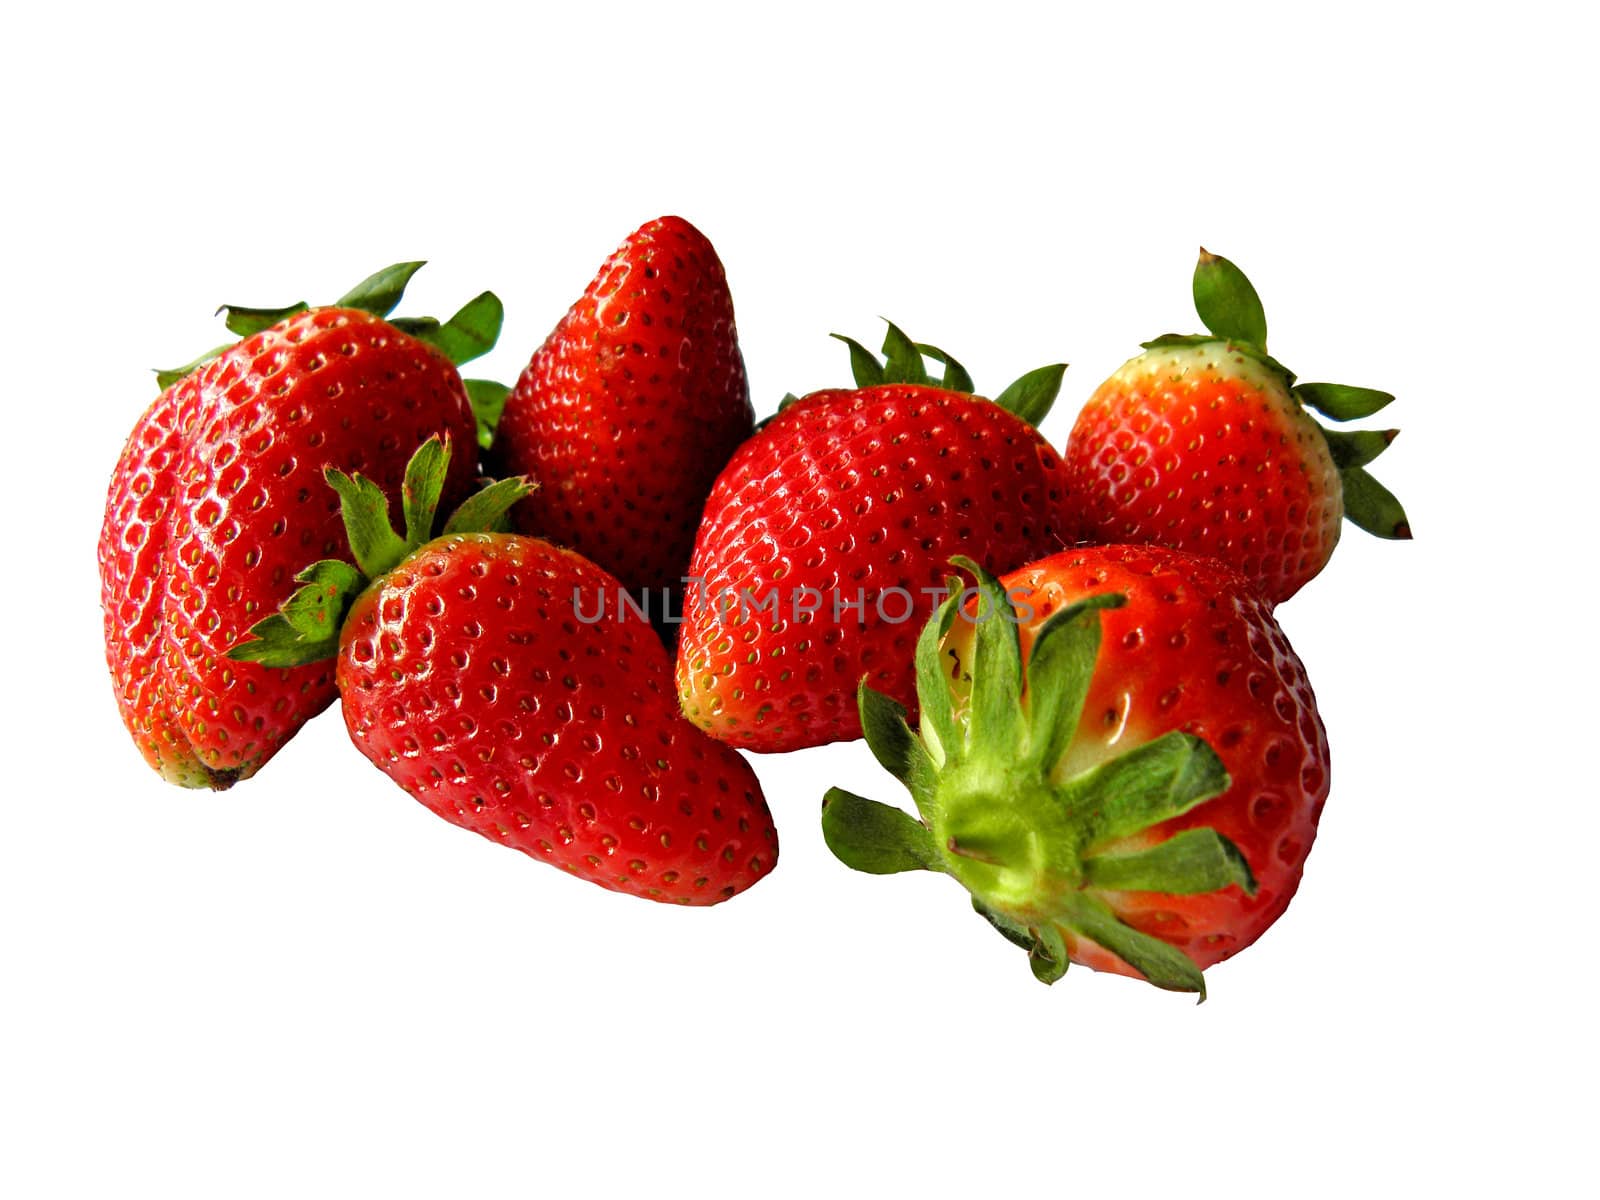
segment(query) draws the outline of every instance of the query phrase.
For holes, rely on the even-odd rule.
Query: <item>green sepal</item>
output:
[[[399,302],[411,277],[425,264],[419,261],[392,265],[368,277],[335,302],[333,306],[359,309],[379,317],[386,317]],[[303,301],[279,308],[263,308],[223,304],[217,311],[226,313],[225,326],[232,332],[246,338],[308,309],[310,305]]]
[[[995,403],[1036,428],[1047,415],[1059,394],[1067,364],[1059,363],[1038,368],[1025,374],[1011,384],[994,399]]]
[[[974,895],[972,902],[973,909],[1008,941],[1028,952],[1030,969],[1038,980],[1048,985],[1056,982],[1066,974],[1070,964],[1063,936],[1059,928],[1049,923],[1034,927],[1027,927],[991,909]]]
[[[463,381],[476,422],[478,444],[481,449],[487,449],[492,445],[495,433],[511,389],[502,383],[484,379],[464,379]]]
[[[426,340],[435,335],[441,327],[441,323],[435,318],[428,316],[416,317],[390,317],[387,322],[395,328],[419,340]]]
[[[1031,738],[1025,761],[1048,776],[1062,759],[1078,728],[1102,639],[1099,611],[1125,606],[1127,597],[1119,593],[1106,593],[1088,597],[1054,613],[1037,633],[1027,667],[1027,702]]]
[[[830,336],[846,345],[849,351],[853,379],[857,387],[864,388],[878,385],[884,383],[884,368],[875,355],[855,339],[835,333]]]
[[[1079,893],[1074,898],[1069,920],[1074,932],[1094,942],[1126,962],[1151,983],[1166,990],[1198,993],[1201,1002],[1205,1000],[1205,982],[1200,968],[1185,954],[1174,946],[1136,930],[1121,921],[1109,907],[1092,897]]]
[[[929,751],[947,767],[961,755],[961,742],[956,729],[951,689],[944,665],[940,644],[952,624],[960,595],[959,581],[953,581],[957,585],[950,588],[951,594],[924,627],[919,637],[915,654],[916,680],[921,725],[925,739],[931,734],[935,744]]]
[[[1377,458],[1398,436],[1398,430],[1339,430],[1323,428],[1322,432],[1328,445],[1333,462],[1341,470],[1365,466]]]
[[[1375,536],[1393,540],[1410,540],[1412,535],[1408,519],[1398,499],[1361,466],[1340,470],[1345,516],[1360,528]]]
[[[987,906],[976,896],[971,896],[972,908],[1009,942],[1031,953],[1035,940],[1025,927],[994,911]]]
[[[924,744],[910,729],[905,708],[892,698],[875,690],[863,679],[858,688],[858,705],[864,737],[872,753],[882,767],[907,787],[924,818],[931,818],[935,769]]]
[[[1195,307],[1203,325],[1216,336],[1230,341],[1247,343],[1265,352],[1267,344],[1267,325],[1263,306],[1255,289],[1243,272],[1228,259],[1212,254],[1201,248],[1192,284]]]
[[[969,701],[966,739],[969,746],[981,746],[1007,760],[1022,751],[1028,729],[1020,707],[1022,676],[1021,649],[1015,610],[1000,582],[976,562],[964,556],[952,556],[951,564],[971,574],[978,584],[975,611],[969,619],[963,606],[956,617],[974,623],[971,669],[973,680]]]
[[[1368,417],[1380,411],[1395,399],[1392,394],[1375,389],[1328,383],[1313,382],[1297,384],[1292,390],[1292,394],[1301,404],[1314,409],[1331,419],[1342,422]]]
[[[894,323],[885,319],[887,327],[882,349],[885,357],[882,382],[928,385],[930,381],[922,355],[916,344]]]
[[[1225,340],[1210,334],[1178,334],[1171,333],[1161,335],[1151,340],[1140,343],[1142,349],[1155,349],[1180,346],[1196,346]]]
[[[1229,773],[1208,743],[1194,735],[1173,731],[1126,752],[1079,775],[1061,785],[1062,800],[1070,811],[1084,815],[1084,847],[1090,851],[1187,812],[1197,805],[1226,791],[1231,783]]]
[[[939,855],[927,827],[900,809],[864,798],[840,788],[832,788],[824,796],[822,808],[822,830],[827,847],[840,861],[855,870],[872,874],[889,874],[912,870],[943,871]]]
[[[503,528],[502,521],[517,502],[529,495],[535,490],[535,485],[524,476],[513,476],[491,482],[461,504],[445,523],[442,533],[446,535]]]
[[[232,348],[236,343],[231,342],[214,348],[181,367],[154,370],[158,385],[163,391],[199,368],[215,359]]]
[[[856,386],[862,388],[888,383],[934,386],[971,395],[977,391],[969,372],[952,356],[935,345],[915,342],[891,321],[884,319],[887,327],[883,344],[885,363],[855,339],[837,333],[829,335],[846,345],[850,353],[852,373]],[[1059,392],[1066,364],[1053,364],[1029,372],[1014,382],[992,401],[1033,425],[1037,425],[1049,411]],[[936,385],[928,374],[925,358],[940,363],[945,370]]]
[[[359,309],[377,317],[386,317],[399,303],[410,280],[421,267],[425,265],[424,261],[396,263],[364,279],[335,302],[335,306]]]
[[[1066,975],[1070,962],[1063,937],[1059,929],[1052,924],[1046,923],[1030,930],[1034,940],[1029,948],[1029,965],[1036,979],[1047,985],[1053,984]]]
[[[938,386],[948,390],[974,394],[976,389],[970,374],[953,356],[933,345],[918,343],[915,348],[925,357],[941,364],[945,368]]]
[[[406,540],[396,534],[390,522],[388,500],[378,485],[361,475],[351,476],[329,466],[323,473],[327,483],[339,494],[343,519],[352,555],[361,571],[369,578],[376,578],[394,568],[413,549]]]
[[[418,546],[429,540],[435,515],[449,469],[450,452],[448,442],[434,436],[420,446],[408,462],[402,484],[402,510],[405,523],[405,540],[411,546]]]
[[[234,661],[251,662],[274,669],[288,669],[332,658],[337,655],[339,643],[337,636],[321,641],[307,641],[282,617],[275,614],[252,626],[248,631],[250,637],[227,650],[224,656]]]
[[[1144,891],[1180,895],[1207,893],[1237,884],[1246,894],[1254,895],[1257,884],[1245,858],[1232,841],[1208,827],[1182,831],[1153,847],[1131,853],[1090,857],[1082,863],[1086,885],[1110,891]]]
[[[328,559],[314,563],[297,574],[296,581],[306,585],[295,592],[279,611],[289,625],[307,641],[322,641],[337,636],[339,623],[348,604],[365,585],[366,580],[354,565],[340,560]]]
[[[243,338],[265,330],[292,316],[308,310],[309,305],[302,301],[280,308],[273,309],[228,305],[219,306],[218,313],[226,313],[224,324],[227,329]]]
[[[228,650],[225,656],[235,661],[248,661],[275,668],[290,668],[333,657],[337,653],[340,626],[351,602],[366,584],[366,579],[353,565],[337,560],[322,560],[301,571],[295,578],[304,585],[287,599],[277,613],[256,624],[248,631],[254,640],[243,641]]]
[[[503,304],[493,292],[485,291],[468,302],[446,323],[428,328],[418,322],[397,320],[392,323],[444,353],[456,366],[460,366],[492,350],[498,338],[504,318]]]

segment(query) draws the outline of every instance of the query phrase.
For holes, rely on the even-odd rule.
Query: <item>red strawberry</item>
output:
[[[330,472],[329,481],[341,495],[359,571],[342,562],[320,562],[304,573],[308,586],[239,651],[264,656],[331,651],[343,604],[359,590],[338,637],[337,677],[347,727],[356,746],[378,767],[439,816],[610,889],[664,902],[712,905],[752,885],[775,865],[778,841],[759,784],[744,758],[691,727],[678,713],[667,654],[646,619],[615,602],[622,585],[592,562],[538,538],[467,531],[495,519],[528,490],[517,480],[500,481],[464,504],[437,539],[423,542],[444,477],[444,452],[435,441],[418,452],[406,480],[417,514],[405,539],[389,528],[382,495],[371,483]]]
[[[914,737],[899,706],[863,685],[860,701],[869,742],[880,762],[909,785],[922,820],[835,788],[824,802],[824,832],[836,854],[854,868],[879,873],[922,867],[951,874],[972,893],[975,905],[1005,936],[1028,948],[1036,975],[1051,983],[1073,962],[1146,979],[1164,988],[1205,992],[1200,970],[1249,946],[1282,914],[1298,886],[1330,782],[1326,737],[1305,672],[1256,589],[1232,568],[1211,559],[1155,546],[1105,546],[1064,551],[995,581],[962,559],[981,581],[977,604],[950,600],[924,631],[916,653],[922,730]]]
[[[516,513],[517,527],[576,549],[634,588],[676,588],[686,567],[704,500],[719,470],[752,429],[752,408],[724,270],[709,241],[687,221],[669,215],[642,226],[607,260],[582,296],[533,356],[504,407],[495,436],[495,455],[508,472],[528,474],[541,488]]]
[[[790,750],[861,736],[854,691],[862,676],[905,704],[913,700],[911,649],[922,620],[933,610],[951,553],[967,552],[1010,567],[1062,547],[1069,523],[1060,459],[1030,423],[1041,419],[1059,388],[1064,366],[1045,367],[1022,378],[994,402],[971,394],[971,379],[941,351],[915,345],[891,324],[886,342],[887,368],[856,343],[851,344],[859,388],[818,392],[790,403],[736,454],[712,489],[695,547],[678,646],[677,682],[686,716],[722,741],[756,751]],[[922,365],[923,354],[948,364],[940,386],[931,385]]]
[[[1275,603],[1289,598],[1324,567],[1338,540],[1343,517],[1381,538],[1410,538],[1409,524],[1398,501],[1364,469],[1394,439],[1396,431],[1337,431],[1324,428],[1305,411],[1308,406],[1339,422],[1371,415],[1394,399],[1387,393],[1335,384],[1303,384],[1266,353],[1266,321],[1256,291],[1233,263],[1202,251],[1193,283],[1197,310],[1210,335],[1167,335],[1149,343],[1096,391],[1078,417],[1064,456],[1081,516],[1080,536],[1094,542],[1151,542],[1211,555],[1235,565]]]
[[[223,652],[294,590],[293,572],[311,557],[345,551],[337,504],[327,502],[319,477],[324,465],[363,470],[396,496],[408,447],[434,434],[454,435],[462,450],[453,460],[449,485],[453,495],[465,494],[473,474],[473,419],[461,379],[447,354],[382,320],[419,264],[404,264],[370,278],[333,308],[273,310],[229,309],[228,326],[246,339],[212,358],[165,375],[166,389],[135,427],[113,475],[99,545],[107,657],[124,721],[150,765],[176,784],[222,788],[254,773],[307,720],[333,700],[334,680],[326,664],[276,668],[223,660]],[[498,328],[499,302],[486,292],[446,326],[424,320],[410,323],[417,332],[466,357]]]
[[[145,412],[131,432],[112,479],[98,548],[106,653],[123,721],[147,761],[169,781],[186,787],[227,786],[234,776],[209,772],[182,727],[165,672],[165,579],[170,548],[168,530],[174,504],[174,472],[185,453],[198,402],[197,377],[191,374],[168,387]]]

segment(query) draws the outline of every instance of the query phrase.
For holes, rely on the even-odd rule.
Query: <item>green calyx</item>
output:
[[[1279,373],[1297,403],[1333,421],[1344,422],[1370,417],[1395,400],[1392,394],[1374,389],[1331,383],[1296,383],[1296,376],[1266,352],[1267,326],[1262,302],[1250,281],[1234,263],[1202,248],[1193,278],[1193,294],[1197,313],[1209,333],[1201,335],[1168,334],[1142,344],[1145,349],[1202,344],[1222,340],[1234,349]],[[1345,517],[1367,532],[1386,539],[1410,539],[1412,533],[1401,503],[1364,468],[1392,442],[1398,431],[1340,431],[1316,422],[1326,439],[1343,485]]]
[[[974,395],[976,390],[970,374],[953,356],[935,346],[914,342],[895,324],[886,320],[887,329],[882,346],[883,361],[856,340],[839,334],[830,335],[846,345],[849,350],[853,377],[858,388],[897,383],[933,386]],[[1020,377],[995,397],[993,402],[1036,427],[1049,412],[1059,392],[1067,364],[1059,363],[1039,368]],[[930,360],[942,368],[937,379],[926,368]]]
[[[496,344],[504,317],[503,304],[493,292],[486,291],[471,299],[445,323],[431,317],[388,317],[398,305],[411,278],[425,265],[424,261],[397,263],[369,276],[332,303],[331,307],[354,308],[388,320],[392,325],[441,351],[458,367],[488,352]],[[277,309],[225,304],[218,308],[227,330],[242,339],[251,336],[312,307],[303,300]],[[487,380],[466,380],[467,390],[479,423],[479,441],[486,446],[504,399],[504,386]],[[232,348],[236,341],[215,347],[182,367],[155,370],[158,384],[163,390]],[[492,411],[493,419],[485,418]]]
[[[948,599],[922,630],[915,657],[921,728],[913,731],[900,704],[862,684],[858,699],[866,741],[880,764],[908,788],[919,816],[834,788],[823,798],[823,837],[836,857],[854,869],[876,874],[922,869],[947,873],[968,890],[979,913],[1027,952],[1035,975],[1049,984],[1067,971],[1069,943],[1095,942],[1161,988],[1205,994],[1201,970],[1183,952],[1122,922],[1108,899],[1112,893],[1131,891],[1189,895],[1236,887],[1253,894],[1256,883],[1238,847],[1211,828],[1193,828],[1152,844],[1149,831],[1228,790],[1230,777],[1206,741],[1173,732],[1082,771],[1068,775],[1062,765],[1078,728],[1100,646],[1100,611],[1126,603],[1120,594],[1096,594],[1054,613],[1039,629],[1024,669],[1015,607],[998,581],[969,559],[952,560],[978,582],[975,589]],[[972,624],[970,653],[959,655],[947,638],[958,620]]]
[[[388,498],[372,480],[328,467],[324,472],[325,481],[339,494],[343,521],[355,564],[333,559],[317,561],[298,573],[295,580],[303,585],[281,605],[278,612],[252,626],[249,637],[227,650],[227,658],[277,668],[296,667],[336,656],[341,626],[352,602],[372,582],[386,574],[434,537],[436,513],[451,463],[449,440],[435,436],[420,446],[408,462],[402,487],[403,534],[395,530],[390,520]],[[506,529],[510,507],[533,491],[533,485],[520,475],[490,483],[461,504],[443,524],[442,535]]]

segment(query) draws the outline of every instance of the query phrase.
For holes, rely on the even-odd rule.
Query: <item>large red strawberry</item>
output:
[[[455,365],[492,345],[501,314],[498,300],[486,292],[445,325],[427,319],[384,321],[419,262],[376,274],[330,308],[228,309],[228,327],[245,340],[162,377],[165,389],[134,428],[113,474],[99,544],[107,658],[124,722],[150,765],[176,784],[222,788],[255,772],[304,722],[332,701],[333,675],[326,665],[271,668],[222,658],[225,650],[294,591],[294,572],[312,557],[344,552],[340,515],[319,481],[325,465],[366,472],[397,501],[408,449],[433,434],[453,435],[461,449],[452,460],[449,488],[464,495],[474,473],[472,410]]]
[[[777,861],[777,836],[756,778],[741,756],[691,727],[678,712],[668,656],[647,620],[617,599],[623,585],[577,553],[519,534],[477,532],[528,491],[518,479],[495,483],[458,509],[438,539],[428,540],[434,505],[443,486],[446,454],[435,440],[418,451],[407,476],[407,536],[391,530],[382,494],[372,483],[330,471],[329,482],[339,491],[357,565],[321,561],[302,573],[307,585],[238,652],[270,660],[337,652],[337,677],[346,723],[355,746],[402,787],[443,818],[608,888],[663,902],[705,905],[728,898],[762,878]]]
[[[1329,785],[1329,747],[1305,672],[1256,589],[1232,568],[1213,560],[1157,546],[1106,546],[1068,550],[995,580],[963,559],[979,580],[978,594],[950,600],[923,631],[917,650],[920,734],[911,733],[900,706],[864,685],[859,698],[868,740],[880,762],[909,786],[921,819],[835,788],[824,802],[823,830],[836,855],[854,868],[877,873],[923,868],[949,873],[971,892],[975,905],[1004,935],[1028,949],[1036,975],[1051,983],[1073,962],[1146,979],[1164,988],[1205,992],[1201,970],[1247,947],[1282,914],[1298,886]]]
[[[1070,523],[1061,460],[1035,429],[1058,390],[1064,366],[1032,371],[993,401],[973,395],[971,379],[947,354],[912,342],[892,324],[885,342],[887,366],[851,342],[858,388],[817,392],[790,403],[737,452],[712,489],[696,543],[678,645],[677,682],[686,716],[721,740],[752,750],[783,751],[861,736],[854,695],[861,677],[908,705],[914,698],[910,651],[953,553],[965,552],[1009,568],[1064,546]],[[947,364],[937,386],[925,374],[924,354]]]
[[[497,460],[508,472],[528,474],[541,487],[516,512],[517,528],[575,548],[635,589],[676,588],[686,568],[703,504],[716,474],[752,428],[753,415],[725,272],[710,242],[689,222],[670,215],[643,225],[605,262],[584,293],[533,356],[504,405],[494,443]]]
[[[1334,550],[1344,517],[1381,538],[1410,538],[1410,527],[1398,501],[1364,469],[1393,439],[1397,431],[1342,431],[1323,427],[1305,411],[1310,407],[1339,422],[1369,416],[1394,399],[1383,391],[1323,383],[1295,384],[1295,376],[1266,353],[1266,319],[1255,289],[1233,263],[1202,250],[1193,285],[1196,307],[1209,334],[1159,337],[1100,386],[1081,411],[1064,454],[1081,521],[1078,532],[1085,541],[1159,543],[1217,557],[1241,569],[1274,603],[1287,599],[1321,570]]]

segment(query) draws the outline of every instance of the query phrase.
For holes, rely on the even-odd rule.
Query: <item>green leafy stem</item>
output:
[[[412,277],[426,264],[415,260],[391,265],[364,279],[334,302],[333,307],[353,308],[386,319],[398,329],[438,349],[458,367],[485,354],[495,346],[504,320],[504,305],[492,291],[485,291],[467,302],[445,323],[431,317],[389,317],[399,304]],[[217,311],[224,316],[224,327],[239,338],[247,338],[311,308],[305,301],[271,308],[224,304]],[[477,422],[480,445],[487,445],[509,389],[491,380],[464,380]],[[229,342],[212,348],[183,366],[155,370],[158,384],[163,390],[234,347],[238,342]]]
[[[1302,405],[1337,423],[1372,417],[1395,399],[1392,394],[1375,389],[1332,383],[1296,383],[1294,374],[1267,353],[1267,324],[1263,305],[1254,287],[1237,265],[1202,248],[1193,278],[1193,295],[1197,313],[1209,334],[1167,334],[1143,344],[1145,348],[1206,344],[1220,340],[1282,375],[1293,397]],[[1349,431],[1333,429],[1318,423],[1342,482],[1345,516],[1364,531],[1385,539],[1408,539],[1412,536],[1409,521],[1399,500],[1365,468],[1393,442],[1399,430]]]
[[[945,602],[921,632],[915,656],[920,729],[913,732],[903,706],[862,683],[857,695],[866,739],[878,762],[909,789],[918,816],[835,787],[823,799],[824,838],[835,856],[851,868],[876,875],[924,869],[951,875],[971,893],[975,906],[1002,934],[1027,949],[1035,976],[1052,983],[1068,969],[1068,939],[1099,944],[1159,987],[1205,994],[1202,971],[1182,950],[1123,923],[1105,897],[1109,893],[1132,891],[1188,895],[1234,887],[1253,894],[1255,880],[1242,852],[1213,828],[1193,828],[1150,844],[1153,829],[1227,791],[1231,779],[1206,741],[1182,732],[1168,733],[1087,770],[1060,779],[1060,766],[1079,728],[1100,645],[1100,613],[1126,602],[1120,594],[1089,595],[1051,615],[1038,631],[1025,669],[1016,620],[974,620],[969,669],[950,672],[946,655],[954,620],[968,620],[958,593]],[[973,576],[990,613],[1014,612],[1000,583],[973,561],[958,557],[953,563]]]
[[[433,537],[437,510],[451,462],[449,439],[435,436],[419,447],[407,464],[400,497],[405,532],[396,531],[390,520],[388,498],[376,483],[358,474],[352,476],[332,467],[324,469],[325,480],[338,494],[353,563],[335,559],[316,561],[295,575],[298,588],[275,613],[252,626],[248,638],[227,650],[228,658],[278,668],[296,667],[336,656],[342,623],[356,597],[371,583],[387,574]],[[534,489],[525,477],[515,476],[489,483],[455,509],[442,526],[439,536],[503,529],[511,507]]]
[[[887,327],[882,347],[883,360],[854,338],[838,334],[830,335],[847,345],[855,386],[864,388],[888,384],[906,384],[932,386],[968,394],[977,394],[971,375],[954,357],[935,345],[915,342],[891,321],[885,321]],[[992,401],[1035,427],[1046,417],[1058,396],[1067,364],[1058,362],[1027,372],[1000,392]],[[937,378],[926,369],[929,360],[943,367]],[[792,394],[784,396],[779,412],[799,399]]]

